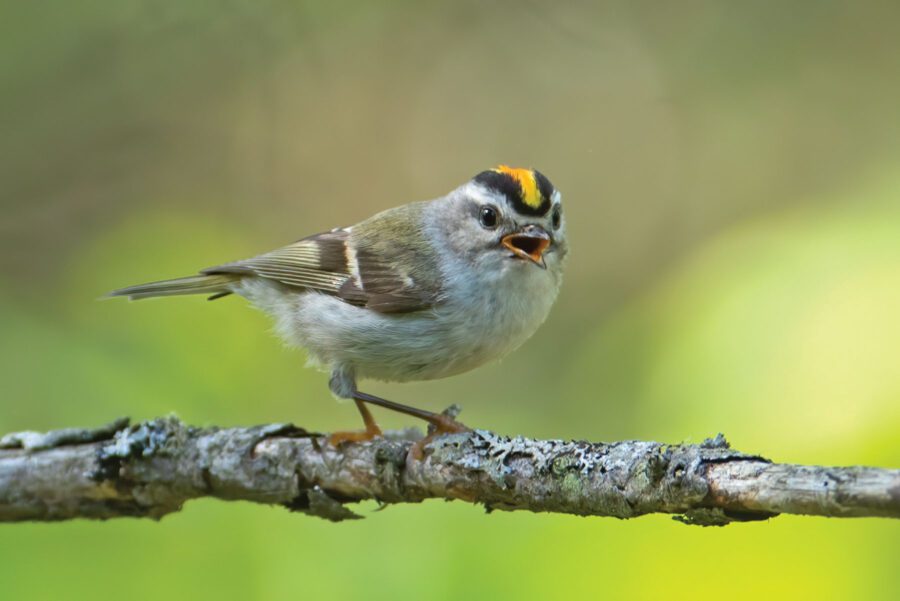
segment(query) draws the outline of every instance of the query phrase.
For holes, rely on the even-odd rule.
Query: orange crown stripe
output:
[[[543,199],[538,187],[536,179],[533,170],[524,168],[515,168],[505,165],[501,165],[491,170],[497,173],[505,174],[510,176],[518,182],[522,192],[522,199],[523,203],[532,208],[536,209],[541,206]]]

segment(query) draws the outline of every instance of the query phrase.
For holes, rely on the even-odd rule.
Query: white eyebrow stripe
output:
[[[498,193],[491,189],[481,184],[474,182],[470,182],[469,189],[466,195],[480,204],[492,204],[500,206],[508,206],[509,204],[505,195]]]

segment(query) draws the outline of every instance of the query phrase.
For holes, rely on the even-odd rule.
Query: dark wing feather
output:
[[[416,277],[416,268],[421,262],[410,261],[415,254],[410,246],[387,240],[385,244],[371,244],[368,236],[356,237],[353,241],[355,252],[348,252],[347,246],[351,239],[351,230],[341,229],[312,236],[268,253],[204,270],[203,274],[238,274],[266,278],[290,287],[317,291],[336,296],[351,304],[365,306],[382,313],[402,313],[426,309],[432,305],[437,296],[437,290],[426,278]]]
[[[441,294],[439,257],[424,230],[425,212],[430,203],[411,203],[377,214],[353,229],[352,238],[359,282],[366,296],[366,306],[382,313],[401,313],[428,309],[438,302]]]
[[[338,296],[354,304],[365,304],[365,299],[348,287],[343,286],[352,278],[347,263],[346,243],[350,234],[345,230],[337,230],[308,237],[286,246],[258,256],[206,269],[201,273],[208,274],[220,274],[227,273],[256,276],[276,281],[287,286],[304,289],[310,289]],[[347,294],[341,294],[342,288]]]
[[[366,306],[383,313],[400,313],[423,309],[432,305],[436,298],[431,287],[424,285],[423,278],[414,276],[415,269],[407,269],[405,265],[394,260],[389,262],[384,257],[368,248],[362,247],[357,250],[357,261],[361,283],[367,297]]]

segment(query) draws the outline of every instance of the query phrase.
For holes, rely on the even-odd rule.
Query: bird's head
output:
[[[448,197],[449,206],[445,205],[451,217],[444,223],[447,243],[482,269],[499,269],[503,271],[529,269],[559,271],[567,251],[564,220],[560,194],[546,177],[534,168],[516,168],[502,165],[478,174]]]

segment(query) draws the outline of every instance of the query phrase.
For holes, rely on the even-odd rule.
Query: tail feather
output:
[[[217,274],[213,275],[198,275],[131,286],[110,292],[109,297],[126,296],[133,301],[146,298],[166,296],[200,294],[211,294],[210,300],[228,295],[232,292],[231,285],[239,279],[240,275],[230,274]]]

